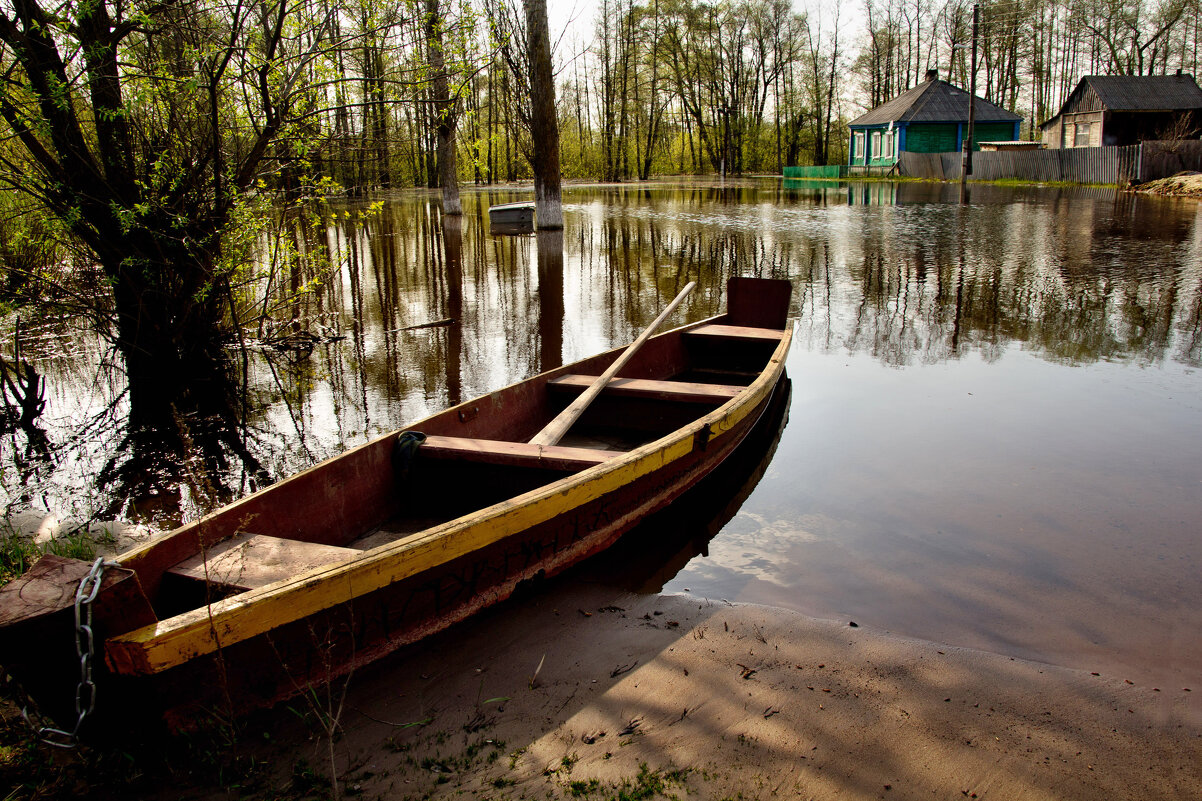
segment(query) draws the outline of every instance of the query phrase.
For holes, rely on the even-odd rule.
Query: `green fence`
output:
[[[784,168],[784,177],[791,179],[837,179],[847,177],[847,165],[829,165],[827,166],[792,166]]]

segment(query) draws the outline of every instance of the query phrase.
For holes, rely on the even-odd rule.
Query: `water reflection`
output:
[[[608,550],[581,566],[577,574],[584,580],[610,583],[640,593],[660,593],[696,556],[709,557],[709,544],[740,510],[768,470],[787,423],[791,398],[791,380],[786,376],[781,382],[761,418],[738,449],[711,473],[670,506],[639,524]]]
[[[1135,587],[1121,575],[1122,555],[1150,582],[1172,581],[1190,608],[1202,608],[1200,583],[1177,568],[1202,562],[1183,522],[1202,519],[1197,451],[1202,446],[1196,370],[1202,360],[1202,229],[1198,204],[1091,189],[973,186],[963,206],[955,184],[691,181],[616,187],[570,187],[565,193],[565,230],[500,236],[488,229],[487,206],[512,198],[465,191],[462,219],[442,219],[435,195],[420,191],[391,195],[378,211],[361,202],[343,205],[322,236],[297,236],[297,247],[311,258],[283,281],[260,284],[255,302],[272,309],[275,330],[310,337],[308,349],[249,350],[238,395],[246,404],[224,431],[240,432],[247,458],[213,458],[203,435],[196,437],[194,471],[228,491],[157,488],[168,500],[158,519],[194,516],[216,501],[300,469],[398,425],[546,369],[632,339],[689,280],[698,284],[674,321],[700,320],[721,310],[724,282],[734,274],[791,279],[798,325],[790,371],[796,383],[793,420],[771,469],[742,514],[714,541],[713,556],[686,569],[689,584],[810,610],[840,609],[839,586],[855,587],[878,608],[904,610],[912,632],[985,631],[1007,592],[1027,592],[1054,608],[1053,584],[1031,553],[1056,563],[1080,597],[1106,598],[1106,587]],[[38,448],[19,427],[3,433],[5,501],[10,508],[38,504],[86,516],[128,506],[129,486],[94,484],[123,433],[128,407],[121,377],[87,334],[66,324],[34,359],[46,382],[47,407],[39,422],[51,458],[32,459]],[[988,600],[950,582],[949,568],[1003,555],[1011,572],[1031,582],[1007,589],[996,575],[974,575],[997,590]],[[1083,578],[1070,548],[1114,556]],[[1160,579],[1151,563],[1168,551],[1181,556]],[[883,579],[885,555],[907,571],[902,578]],[[1112,616],[1135,627],[1136,600]],[[1032,538],[1061,538],[1064,548],[1041,551]],[[935,624],[976,608],[955,630]],[[998,523],[1016,509],[1034,509],[1011,526]],[[948,601],[938,608],[915,600],[941,592]],[[1141,542],[1169,543],[1150,556]],[[1063,608],[1064,619],[1084,624],[1081,615]]]
[[[564,243],[563,230],[541,231],[537,234],[537,262],[539,307],[538,330],[538,346],[540,350],[540,372],[555,369],[564,363],[562,358],[564,331]]]
[[[487,229],[488,196],[467,194],[463,219],[443,220],[431,195],[419,191],[390,197],[379,212],[360,216],[366,204],[342,206],[322,240],[299,239],[298,248],[319,258],[260,288],[263,307],[278,305],[276,330],[310,337],[308,350],[255,350],[245,368],[244,418],[196,430],[197,475],[228,475],[232,455],[241,474],[207,500],[193,490],[175,503],[198,508],[271,477],[279,477],[416,417],[633,337],[688,280],[699,284],[677,319],[696,320],[719,311],[724,281],[734,273],[793,279],[801,348],[822,352],[865,353],[888,365],[935,364],[973,353],[994,362],[1015,346],[1065,365],[1115,360],[1197,366],[1202,358],[1202,273],[1197,209],[1184,204],[1105,191],[974,186],[967,207],[954,202],[954,185],[913,183],[729,182],[724,185],[696,181],[621,188],[581,187],[568,191],[565,232],[501,237]],[[173,471],[153,467],[154,437],[138,459],[94,465],[91,472],[115,480],[100,508],[112,510],[132,494],[164,495]],[[43,367],[52,390],[45,439],[55,440],[55,427],[70,426],[71,399],[96,393],[75,371]],[[8,431],[5,455],[13,463],[36,444],[21,432]],[[128,415],[121,386],[101,386],[100,405]],[[32,494],[13,485],[8,504],[26,502]],[[47,503],[68,496],[61,487],[47,495]],[[235,435],[248,424],[252,442]]]

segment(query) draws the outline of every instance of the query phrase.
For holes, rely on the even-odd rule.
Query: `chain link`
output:
[[[45,725],[37,726],[32,722],[27,709],[22,708],[22,715],[35,729],[38,737],[45,744],[61,748],[73,748],[78,744],[80,730],[84,721],[95,710],[96,696],[96,686],[92,677],[92,664],[94,656],[94,636],[92,626],[92,603],[98,594],[106,567],[119,567],[118,563],[105,560],[101,557],[96,559],[89,573],[80,583],[76,591],[74,607],[75,615],[75,642],[79,665],[80,680],[76,687],[75,706],[77,717],[74,727],[68,730]]]

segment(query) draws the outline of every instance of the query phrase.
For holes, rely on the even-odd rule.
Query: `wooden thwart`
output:
[[[624,378],[615,378],[605,385],[602,393],[610,395],[682,402],[721,404],[735,397],[746,388],[731,385]],[[587,388],[596,380],[596,376],[571,374],[552,379],[548,384],[549,388],[564,391],[577,391]]]
[[[346,560],[361,552],[356,549],[285,539],[263,535],[240,534],[208,548],[205,553],[196,555],[170,568],[167,572],[177,576],[208,582],[217,585],[247,590],[292,577],[301,572],[324,565]]]
[[[783,334],[782,330],[713,324],[698,327],[685,332],[687,336],[702,337],[712,337],[732,339],[775,341],[780,341]]]
[[[541,446],[530,443],[429,435],[421,446],[420,453],[423,458],[438,458],[501,465],[543,468],[561,470],[576,471],[588,468],[614,457],[621,452],[561,446]]]

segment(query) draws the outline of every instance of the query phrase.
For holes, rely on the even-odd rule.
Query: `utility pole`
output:
[[[972,172],[972,144],[974,132],[975,112],[975,97],[977,64],[978,30],[980,4],[976,3],[973,7],[972,40],[971,47],[969,101],[967,129],[963,144],[961,179],[961,203],[965,198],[967,177]]]

